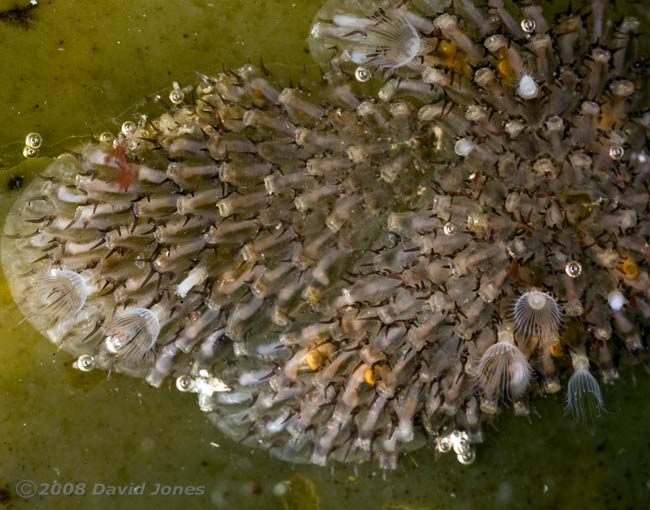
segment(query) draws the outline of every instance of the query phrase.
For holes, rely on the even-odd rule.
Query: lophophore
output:
[[[125,123],[116,139],[108,135],[56,160],[22,193],[7,220],[2,250],[3,265],[15,298],[27,318],[52,341],[75,355],[77,368],[115,370],[142,377],[157,386],[172,376],[179,390],[198,393],[200,407],[228,435],[294,462],[378,461],[382,468],[394,469],[403,453],[428,443],[441,452],[453,450],[461,463],[473,462],[483,426],[503,410],[526,416],[531,396],[565,390],[568,411],[581,421],[594,418],[605,405],[599,384],[616,379],[619,358],[647,360],[646,332],[650,318],[650,278],[648,274],[650,181],[648,69],[640,54],[639,20],[608,13],[608,2],[597,0],[553,16],[534,2],[364,1],[327,3],[315,21],[309,41],[314,56],[327,68],[321,85],[312,89],[282,88],[264,70],[249,66],[202,79],[195,88],[172,88],[166,113],[155,119]]]

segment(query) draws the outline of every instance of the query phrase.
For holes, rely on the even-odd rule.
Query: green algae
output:
[[[474,466],[460,466],[451,455],[437,460],[428,448],[405,458],[402,469],[384,476],[373,466],[337,466],[333,469],[286,464],[220,436],[198,409],[194,398],[166,386],[159,390],[127,377],[74,371],[69,357],[38,335],[21,317],[4,282],[0,283],[0,508],[29,509],[68,509],[75,506],[97,509],[196,508],[297,509],[323,508],[425,509],[542,508],[638,509],[650,507],[650,436],[649,377],[639,369],[624,368],[619,383],[605,389],[606,414],[590,428],[576,425],[564,416],[562,396],[536,400],[530,420],[504,416],[487,433]],[[143,98],[176,82],[195,82],[195,70],[209,73],[261,59],[276,75],[297,81],[304,75],[319,73],[306,51],[305,34],[321,0],[195,1],[168,0],[83,2],[79,0],[40,0],[25,19],[0,16],[0,119],[0,218],[19,191],[7,191],[16,176],[28,181],[49,160],[42,158],[19,163],[24,134],[36,130],[44,136],[43,156],[52,156],[93,133],[116,129]],[[22,480],[34,481],[40,495],[27,499],[16,493]],[[154,495],[158,486],[181,487],[185,495]],[[27,6],[30,2],[2,2],[0,12]],[[109,487],[133,488],[131,495],[109,496]],[[69,484],[82,495],[54,494]]]
[[[288,487],[287,492],[281,496],[284,510],[320,510],[321,506],[314,481],[296,473],[292,478],[287,485]]]

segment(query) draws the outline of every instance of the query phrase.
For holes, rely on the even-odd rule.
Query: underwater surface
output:
[[[428,448],[405,457],[396,471],[385,474],[374,465],[335,465],[334,469],[289,464],[270,457],[266,452],[239,445],[219,433],[198,409],[193,395],[184,395],[166,385],[160,390],[125,376],[73,370],[71,357],[58,350],[23,320],[4,282],[0,288],[0,508],[53,509],[80,506],[99,509],[177,508],[346,509],[364,505],[376,509],[587,508],[598,509],[647,508],[650,503],[650,377],[641,367],[621,367],[621,380],[603,388],[606,412],[593,426],[577,425],[564,413],[564,394],[533,400],[530,418],[516,418],[504,412],[477,451],[478,459],[472,466],[460,466],[451,455],[437,459]],[[208,74],[262,59],[275,76],[298,82],[303,75],[318,76],[305,42],[309,26],[322,1],[109,1],[99,3],[53,0],[48,2],[0,1],[0,60],[2,67],[0,103],[0,218],[4,216],[18,192],[11,189],[29,181],[57,153],[87,138],[89,132],[116,131],[142,99],[178,80],[182,85],[195,83],[197,70]],[[45,139],[38,158],[21,162],[24,135],[37,130]],[[127,495],[110,495],[122,488]]]

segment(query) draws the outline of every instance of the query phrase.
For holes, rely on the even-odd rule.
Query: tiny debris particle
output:
[[[16,190],[22,188],[24,184],[24,177],[21,175],[12,175],[9,179],[7,185],[8,189],[11,190]]]

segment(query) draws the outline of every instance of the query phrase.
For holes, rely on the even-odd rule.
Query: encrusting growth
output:
[[[156,387],[172,376],[179,390],[197,393],[200,407],[224,433],[287,460],[312,463],[377,461],[382,468],[395,469],[402,454],[429,443],[439,452],[453,451],[465,465],[476,458],[472,444],[483,441],[482,425],[504,408],[526,416],[531,396],[541,392],[556,393],[568,378],[567,408],[581,421],[600,412],[604,402],[596,376],[608,383],[617,377],[617,359],[647,357],[644,331],[650,320],[649,236],[650,170],[647,68],[635,52],[638,19],[613,17],[606,2],[593,0],[577,11],[550,16],[535,2],[410,1],[329,2],[318,16],[309,38],[313,54],[327,68],[321,88],[284,88],[251,65],[202,79],[194,89],[173,86],[168,112],[141,124],[127,122],[114,140],[107,136],[57,160],[23,192],[6,221],[2,261],[17,304],[40,331],[77,357],[76,368],[116,370],[145,378]]]

